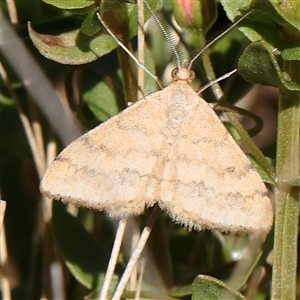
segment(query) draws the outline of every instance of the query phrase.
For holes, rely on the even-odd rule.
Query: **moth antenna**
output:
[[[105,29],[108,33],[116,42],[135,62],[139,67],[140,67],[157,82],[158,85],[162,90],[164,87],[158,77],[151,72],[151,71],[147,69],[147,67],[138,60],[130,51],[115,35],[109,28],[104,21],[99,13],[97,13],[97,16],[100,22]]]
[[[203,47],[191,60],[189,63],[188,68],[190,70],[194,62],[198,59],[201,54],[205,51],[213,44],[230,31],[251,14],[253,10],[251,10],[234,23],[228,28],[220,34],[205,45]]]
[[[237,72],[237,69],[235,69],[223,75],[216,79],[209,82],[200,88],[197,93],[198,95],[214,84],[223,80],[229,77],[236,72]]]
[[[181,64],[182,64],[181,60],[181,56],[176,45],[177,44],[173,35],[170,31],[169,34],[163,26],[162,23],[159,18],[154,12],[147,1],[145,0],[144,1],[144,2],[152,16],[154,20],[157,24],[165,37],[175,57],[176,57],[177,67],[179,69],[181,68]]]

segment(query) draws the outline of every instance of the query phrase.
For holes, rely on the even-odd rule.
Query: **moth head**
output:
[[[173,79],[173,82],[178,81],[185,81],[189,83],[189,84],[194,80],[195,76],[195,72],[185,67],[181,67],[183,68],[177,68],[173,69],[171,74]]]

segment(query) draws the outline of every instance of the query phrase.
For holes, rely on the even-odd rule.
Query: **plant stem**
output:
[[[296,279],[297,257],[298,218],[299,212],[299,188],[293,186],[293,182],[299,175],[299,168],[300,160],[299,156],[300,150],[299,141],[300,131],[300,93],[291,91],[281,90],[281,94],[279,98],[278,138],[277,141],[277,164],[276,171],[277,177],[275,195],[275,222],[274,245],[274,257],[272,287],[272,299],[295,299],[296,295]],[[299,74],[299,62],[292,61],[285,64],[285,68],[293,79],[293,74]]]

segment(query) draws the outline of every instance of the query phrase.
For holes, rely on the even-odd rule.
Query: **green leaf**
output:
[[[95,68],[98,69],[105,70],[105,79],[98,76],[97,72],[95,72],[85,69],[81,77],[82,97],[98,120],[102,122],[115,115],[119,112],[127,107],[125,97],[121,92],[121,86],[118,90],[122,77],[121,72],[117,64],[115,65],[113,60],[99,59]],[[144,93],[147,95],[155,91],[157,87],[155,82],[152,77],[146,75],[145,80]],[[153,58],[146,47],[145,63],[146,67],[153,73],[155,72],[155,68]],[[138,100],[135,95],[134,101]]]
[[[115,275],[113,275],[111,283],[109,287],[108,295],[108,299],[111,299],[116,288],[118,283],[119,283],[119,277]],[[84,297],[84,300],[98,300],[102,290],[101,288],[93,291],[88,295]],[[101,281],[105,282],[104,281],[104,276],[103,274],[103,279]]]
[[[102,14],[106,13],[106,12],[115,8],[122,3],[127,3],[136,4],[136,0],[102,0],[100,4],[100,10]]]
[[[57,36],[40,34],[34,31],[29,22],[28,26],[29,34],[32,41],[41,54],[47,58],[62,64],[78,65],[88,63],[93,61],[117,48],[117,45],[111,37],[105,34],[97,34],[90,37],[82,33],[79,29],[64,33]]]
[[[240,29],[251,41],[255,41],[263,39],[273,46],[281,50],[289,46],[291,35],[295,35],[296,38],[300,29],[300,22],[297,15],[284,8],[284,2],[269,0],[237,0],[233,1],[229,0],[220,0],[230,20],[235,21],[239,19],[244,13],[253,10],[250,16],[242,22]]]
[[[237,143],[237,144],[241,145],[243,142],[242,138],[241,137],[235,128],[232,124],[233,123],[227,122],[229,121],[224,121],[223,123],[226,128],[230,133],[233,137],[234,139]]]
[[[207,275],[198,275],[195,279],[193,283],[192,296],[192,300],[218,300],[222,299],[231,300],[244,300],[246,299],[243,295],[227,286],[225,283],[217,279]]]
[[[2,80],[0,80],[0,112],[6,106],[10,106],[14,105],[14,100],[9,96],[9,92],[7,90],[6,86],[4,85]]]
[[[285,49],[282,50],[281,55],[284,60],[300,60],[300,42],[298,42],[294,44]]]
[[[51,5],[61,9],[79,9],[88,7],[94,5],[96,1],[94,0],[43,0],[43,2],[44,2]]]
[[[61,251],[65,259],[66,264],[73,275],[79,282],[88,288],[91,288],[99,286],[99,282],[101,278],[101,274],[105,273],[107,262],[107,257],[105,256],[107,249],[105,249],[94,240],[92,236],[82,225],[78,220],[68,213],[62,203],[58,201],[53,201],[53,213],[52,224],[55,237]]]
[[[94,9],[88,13],[86,17],[82,23],[81,30],[81,32],[89,36],[91,36],[95,34],[100,31],[101,28],[100,23],[98,19],[96,14],[99,10],[99,8],[96,8]]]
[[[259,83],[265,85],[271,85],[276,86],[281,89],[286,89],[292,91],[300,91],[300,85],[295,82],[290,81],[290,79],[286,78],[286,74],[282,72],[278,63],[276,57],[274,53],[274,48],[270,45],[263,41],[258,41],[249,45],[244,51],[239,60],[238,66],[238,70],[245,80],[256,83]]]
[[[99,121],[104,122],[109,118],[115,115],[119,112],[121,108],[121,104],[118,96],[115,92],[106,82],[97,80],[98,79],[88,74],[83,78],[84,84],[89,86],[83,94],[83,98],[88,105]]]
[[[170,296],[176,298],[180,298],[184,297],[189,296],[192,294],[192,285],[187,285],[182,287],[181,287],[175,290],[170,293]]]
[[[40,53],[47,58],[63,64],[79,65],[88,63],[94,61],[110,52],[119,46],[103,29],[99,33],[94,14],[96,10],[93,10],[89,16],[84,21],[82,30],[74,30],[57,35],[46,35],[37,33],[32,27],[30,23],[28,23],[28,28],[30,37],[33,43]],[[109,22],[106,24],[114,29],[112,31],[126,39],[134,37],[137,33],[137,26],[136,5],[128,4],[122,4],[108,12],[107,19]],[[152,8],[155,9],[159,6],[160,0],[152,0],[151,3]],[[144,11],[147,19],[150,15],[149,11]],[[94,32],[98,33],[91,35]]]

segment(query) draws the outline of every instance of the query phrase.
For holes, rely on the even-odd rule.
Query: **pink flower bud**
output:
[[[217,13],[216,2],[211,0],[172,0],[174,15],[177,22],[181,27],[190,29],[201,30],[206,33],[216,19]]]

